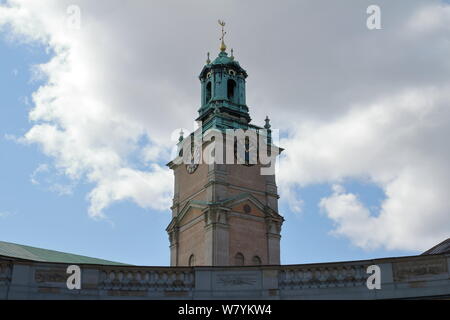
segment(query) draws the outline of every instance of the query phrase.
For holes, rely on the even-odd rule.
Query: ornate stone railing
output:
[[[81,289],[72,290],[68,288],[66,282],[69,276],[66,271],[68,264],[6,259],[0,258],[0,299],[201,299],[387,299],[429,297],[450,298],[450,255],[446,255],[418,256],[317,264],[229,267],[161,267],[97,265],[81,264]],[[381,287],[375,290],[368,287],[366,283],[370,274],[366,272],[371,265],[378,265],[381,278]]]
[[[193,269],[188,268],[184,269],[177,268],[176,270],[171,270],[167,268],[156,269],[142,268],[132,268],[128,267],[120,268],[121,267],[108,269],[101,270],[99,288],[107,290],[118,290],[141,291],[163,291],[167,290],[174,291],[188,291],[193,290],[195,283],[195,275]]]
[[[294,290],[312,288],[354,287],[366,285],[365,284],[368,275],[366,271],[368,265],[361,265],[354,264],[350,265],[341,265],[319,266],[293,266],[281,267],[279,274],[278,273],[279,289]]]

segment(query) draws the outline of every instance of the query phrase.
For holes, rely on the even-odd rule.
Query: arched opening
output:
[[[235,96],[236,82],[234,80],[230,79],[227,82],[227,96],[229,100],[234,101]]]
[[[238,266],[244,266],[245,261],[244,256],[242,253],[238,252],[235,256],[235,265]]]
[[[261,265],[261,260],[259,256],[255,255],[252,259],[252,264],[255,265]]]
[[[205,104],[206,103],[207,103],[211,100],[212,94],[212,85],[210,81],[209,81],[206,86]]]
[[[189,258],[189,265],[190,267],[195,266],[195,257],[192,253],[191,256]]]

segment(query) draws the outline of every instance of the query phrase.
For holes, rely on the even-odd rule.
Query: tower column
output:
[[[178,260],[178,250],[179,246],[178,241],[179,235],[178,228],[175,228],[169,232],[170,252],[170,265],[173,266],[177,266],[179,265]]]
[[[227,208],[222,208],[211,205],[204,210],[205,224],[204,228],[205,232],[205,264],[213,266],[225,266],[229,264],[229,226],[227,222]]]
[[[277,221],[274,221],[268,218],[266,222],[267,224],[267,239],[268,261],[268,265],[280,265],[280,241],[281,237],[280,233],[281,229],[281,223]]]

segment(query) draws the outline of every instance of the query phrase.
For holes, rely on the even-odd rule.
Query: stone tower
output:
[[[194,266],[265,265],[280,264],[280,231],[284,219],[278,213],[278,196],[274,172],[263,173],[264,168],[273,167],[276,156],[282,149],[275,146],[272,141],[269,119],[263,127],[252,125],[246,101],[245,87],[247,74],[233,56],[233,49],[229,57],[222,37],[219,56],[213,62],[208,58],[199,76],[201,84],[201,105],[198,118],[199,128],[187,137],[180,136],[178,147],[178,156],[167,164],[174,171],[175,183],[171,222],[167,228],[170,242],[171,266]],[[272,163],[264,162],[260,151],[264,149]]]

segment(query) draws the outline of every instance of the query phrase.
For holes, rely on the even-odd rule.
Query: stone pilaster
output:
[[[170,253],[170,265],[173,266],[177,266],[179,265],[178,260],[178,254],[179,242],[178,244],[179,233],[178,228],[174,228],[174,229],[169,231]]]
[[[279,199],[277,187],[275,179],[275,175],[269,175],[267,176],[266,177],[266,205],[270,207],[273,211],[278,212],[278,199]]]
[[[229,264],[229,226],[227,220],[227,213],[228,209],[214,206],[209,206],[204,210],[205,226],[205,265],[212,266],[224,266]]]
[[[282,219],[275,219],[267,217],[266,220],[267,231],[266,236],[267,236],[268,264],[273,265],[280,265],[280,247],[281,231]]]

